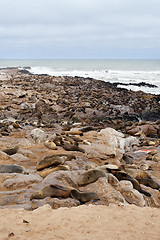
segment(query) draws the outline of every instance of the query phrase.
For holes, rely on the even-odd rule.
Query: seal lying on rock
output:
[[[19,146],[15,146],[14,148],[9,148],[2,150],[4,152],[9,155],[12,155],[17,153],[19,149]]]
[[[72,159],[75,159],[75,156],[72,154],[53,154],[55,155],[50,155],[43,158],[37,163],[37,170],[41,170],[47,167],[54,166],[58,166],[56,165],[62,164],[66,161],[68,161]]]
[[[12,164],[8,165],[1,165],[0,168],[0,172],[3,173],[17,173],[28,174],[28,173],[24,167],[16,164]]]
[[[68,198],[70,196],[70,192],[72,188],[70,188],[58,185],[54,184],[56,185],[49,185],[38,191],[32,194],[30,198],[31,200],[34,199],[43,199],[47,197],[57,197]]]
[[[108,180],[108,175],[109,174],[105,173],[105,171],[98,169],[93,169],[86,171],[79,176],[78,181],[78,185],[81,186],[86,185],[90,183],[95,182],[98,178],[102,177],[106,177]]]
[[[61,170],[65,171],[69,171],[70,169],[71,168],[67,165],[58,165],[57,167],[46,169],[39,173],[40,176],[44,178],[51,173],[57,171]]]
[[[72,189],[71,192],[71,196],[76,199],[80,201],[82,203],[83,203],[93,200],[99,200],[99,198],[97,194],[92,192],[81,192],[75,189]]]
[[[160,185],[152,179],[148,178],[136,178],[136,179],[139,183],[152,188],[155,189],[160,189]]]
[[[83,149],[76,145],[68,144],[70,143],[66,143],[61,146],[67,151],[79,151],[83,153],[85,152],[84,149]]]
[[[150,197],[151,197],[151,194],[143,190],[140,185],[138,181],[130,176],[126,173],[119,170],[115,170],[109,169],[110,173],[112,173],[119,181],[123,180],[127,180],[131,182],[133,184],[133,188],[137,190],[141,193],[142,193],[147,196]]]

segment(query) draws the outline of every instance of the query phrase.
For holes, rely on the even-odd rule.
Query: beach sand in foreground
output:
[[[52,239],[57,240],[63,239],[68,240],[86,240],[93,239],[124,240],[128,239],[131,240],[135,239],[144,240],[152,239],[153,240],[160,240],[160,209],[152,208],[142,208],[134,206],[118,206],[114,205],[106,206],[84,206],[69,208],[61,208],[57,210],[51,209],[49,205],[45,205],[31,212],[21,209],[5,209],[1,210],[0,219],[1,223],[0,230],[0,240],[12,239],[21,240],[31,239],[48,240]]]

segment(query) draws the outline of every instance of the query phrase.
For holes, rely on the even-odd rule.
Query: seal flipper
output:
[[[63,191],[68,191],[66,188],[57,184],[53,185],[52,183],[50,186],[51,187],[56,188]]]

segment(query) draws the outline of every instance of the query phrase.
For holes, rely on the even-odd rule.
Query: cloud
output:
[[[33,58],[43,58],[45,51],[45,56],[49,58],[57,58],[61,57],[68,58],[79,57],[87,58],[94,55],[95,58],[105,58],[105,52],[111,57],[123,58],[127,56],[128,51],[133,52],[134,57],[140,58],[141,52],[148,50],[148,58],[157,57],[160,49],[160,44],[158,40],[160,36],[160,20],[159,9],[160,5],[159,0],[145,1],[129,0],[131,1],[123,0],[84,0],[79,1],[77,0],[61,0],[57,1],[53,0],[29,0],[25,1],[15,0],[2,0],[0,11],[0,46],[1,58],[7,58],[28,57],[30,53]],[[106,53],[106,58],[109,57]],[[157,48],[157,55],[155,54]]]

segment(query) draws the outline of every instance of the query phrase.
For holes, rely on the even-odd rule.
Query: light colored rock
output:
[[[138,205],[136,206],[144,207],[146,205],[143,195],[138,191],[134,189],[133,190],[133,186],[132,183],[128,181],[123,180],[121,181],[120,182],[121,186],[121,190],[120,191],[123,196],[128,203]]]
[[[21,187],[28,186],[28,185],[33,183],[37,183],[43,180],[42,179],[40,176],[32,174],[26,175],[15,173],[17,174],[10,174],[9,177],[11,178],[6,179],[3,183],[3,185],[7,188],[17,189],[17,187]]]
[[[45,132],[42,130],[38,128],[37,128],[33,130],[32,130],[30,134],[35,143],[39,143],[45,141],[47,136]]]
[[[20,153],[27,157],[28,158],[36,158],[35,154],[31,151],[26,149],[20,148],[19,147],[18,153]]]
[[[136,137],[130,136],[126,138],[125,139],[125,149],[131,148],[131,147],[139,145],[138,144],[138,139]]]
[[[17,153],[11,156],[11,157],[14,161],[19,162],[23,162],[30,161],[30,159],[29,158],[25,156],[20,153]]]
[[[154,155],[153,154],[152,160],[156,162],[159,162],[160,160],[160,151],[158,152]]]

